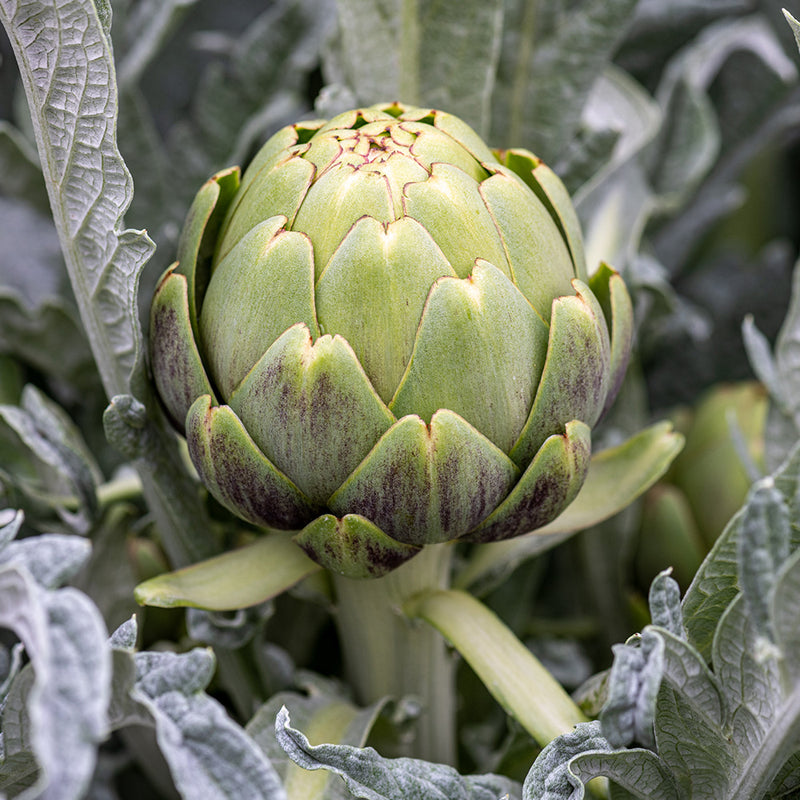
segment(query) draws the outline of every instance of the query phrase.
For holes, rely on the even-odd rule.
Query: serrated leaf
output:
[[[0,405],[0,417],[17,435],[24,445],[30,449],[38,459],[56,474],[61,482],[74,492],[78,505],[77,512],[71,512],[57,502],[52,502],[60,516],[78,532],[86,533],[97,510],[96,488],[101,476],[99,470],[78,429],[62,409],[33,386],[29,384],[23,389],[21,407]]]
[[[6,28],[20,68],[55,221],[76,299],[108,397],[129,389],[132,374],[141,364],[141,332],[136,311],[137,276],[154,248],[145,233],[122,229],[122,218],[132,196],[132,181],[116,146],[116,84],[109,42],[94,2],[71,0],[56,7],[28,0],[0,2],[0,19]]]
[[[457,114],[483,136],[489,134],[490,100],[494,88],[503,16],[503,3],[497,0],[463,0],[459,4],[437,3],[410,4],[395,0],[376,3],[369,0],[338,0],[341,46],[337,54],[344,82],[353,90],[357,103],[367,105],[396,98],[406,103],[443,109]]]
[[[617,787],[622,787],[630,793],[624,796],[639,798],[643,800],[678,800],[679,794],[673,777],[658,756],[649,750],[636,749],[607,752],[593,752],[577,754],[569,763],[570,771],[585,784],[594,777],[604,776],[615,783],[611,800],[616,800],[620,795]]]
[[[275,725],[277,739],[289,757],[297,764],[306,769],[326,769],[340,775],[353,796],[365,800],[494,800],[507,793],[511,798],[520,797],[518,785],[506,778],[494,775],[462,776],[452,767],[409,758],[384,759],[372,748],[357,748],[346,745],[333,745],[327,744],[312,746],[301,732],[291,727],[288,712],[284,706],[279,712]]]
[[[347,800],[350,796],[343,783],[324,771],[309,771],[295,765],[287,756],[278,742],[275,731],[275,719],[282,706],[289,708],[297,726],[305,730],[310,741],[318,744],[327,743],[362,747],[386,700],[379,701],[365,708],[356,707],[344,694],[342,687],[306,672],[298,677],[298,688],[304,689],[307,694],[296,692],[281,692],[262,705],[245,728],[269,758],[284,783],[288,800]]]
[[[111,672],[104,625],[97,610],[86,596],[73,589],[46,591],[37,586],[27,571],[10,565],[0,569],[0,625],[14,631],[24,643],[33,668],[22,671],[15,681],[29,681],[29,686],[18,697],[13,725],[4,715],[3,737],[6,759],[24,759],[31,750],[41,769],[37,782],[19,796],[23,798],[43,797],[52,800],[80,800],[88,786],[94,769],[97,745],[106,736],[106,720]],[[3,769],[3,780],[17,779]]]
[[[654,744],[653,733],[656,699],[662,679],[664,664],[664,644],[662,636],[647,628],[633,644],[617,645],[613,646],[614,660],[608,681],[606,702],[600,714],[603,734],[612,747],[628,746],[635,741],[648,747]]]

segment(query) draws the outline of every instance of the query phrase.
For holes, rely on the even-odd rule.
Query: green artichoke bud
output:
[[[611,403],[624,374],[630,348],[632,321],[630,300],[620,276],[604,264],[588,281],[577,219],[563,184],[537,157],[519,149],[494,154],[464,122],[447,113],[392,104],[345,112],[329,121],[304,122],[282,129],[263,146],[239,181],[238,169],[217,174],[203,187],[192,206],[179,246],[178,260],[160,280],[151,311],[151,361],[157,389],[173,422],[186,436],[191,457],[203,482],[219,502],[251,523],[298,531],[294,540],[321,565],[353,577],[383,575],[433,542],[492,542],[526,533],[552,520],[572,501],[584,480],[590,457],[590,430]]]

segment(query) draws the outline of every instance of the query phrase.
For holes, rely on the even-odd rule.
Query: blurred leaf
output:
[[[493,105],[491,138],[494,144],[502,147],[523,146],[532,150],[547,163],[555,164],[577,132],[584,105],[593,85],[610,60],[636,5],[636,0],[580,0],[566,9],[549,25],[547,4],[515,2],[508,5],[505,28],[506,34],[499,67],[496,96]]]
[[[42,467],[34,467],[36,474],[31,482],[19,484],[23,491],[37,495],[78,532],[86,533],[97,511],[96,491],[101,475],[79,431],[62,409],[29,384],[23,389],[21,407],[0,404],[0,418],[17,436],[24,447],[29,449],[34,458]],[[61,494],[65,489],[72,495],[73,507],[70,508]]]
[[[525,560],[545,551],[575,532],[592,526],[614,515],[626,507],[662,476],[683,445],[682,437],[672,431],[670,423],[660,423],[638,433],[620,446],[601,451],[592,457],[587,479],[575,500],[556,520],[530,534],[507,541],[478,546],[473,549],[469,561],[453,583],[460,587],[472,587],[472,591],[480,591],[476,585],[484,589],[500,580]]]
[[[0,193],[26,202],[34,209],[44,214],[49,214],[50,208],[42,174],[36,156],[23,136],[10,123],[0,120]]]
[[[290,726],[289,714],[285,707],[279,712],[275,725],[278,741],[289,757],[298,765],[308,770],[327,769],[341,776],[352,796],[366,800],[494,800],[507,793],[512,799],[520,797],[518,786],[507,778],[491,775],[461,777],[452,767],[408,758],[385,759],[371,748],[361,749],[346,745],[326,744],[312,746],[304,735]]]
[[[371,104],[396,100],[413,105],[431,106],[457,114],[485,137],[489,131],[491,94],[494,88],[503,16],[503,0],[463,0],[459,4],[410,2],[406,0],[338,0],[341,44],[336,53],[337,65],[327,64],[332,76],[352,89],[357,104]]]
[[[133,5],[131,12],[125,20],[120,36],[127,46],[118,62],[117,79],[121,91],[125,91],[139,80],[148,65],[158,53],[179,21],[198,0],[141,0]]]
[[[648,603],[653,625],[660,627],[668,631],[673,635],[682,638],[684,634],[682,611],[680,603],[680,589],[676,581],[670,577],[670,570],[664,570],[652,582],[649,590]]]

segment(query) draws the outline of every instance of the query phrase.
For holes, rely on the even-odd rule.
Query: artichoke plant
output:
[[[326,121],[302,122],[282,129],[263,146],[242,176],[233,168],[213,176],[198,193],[182,234],[177,261],[161,278],[151,310],[151,360],[156,386],[172,422],[186,436],[189,452],[202,481],[219,502],[250,523],[296,531],[295,541],[319,564],[350,577],[381,576],[417,554],[424,545],[451,541],[492,542],[523,534],[551,521],[574,499],[584,480],[591,453],[591,429],[612,402],[624,374],[631,343],[632,308],[622,279],[604,264],[588,279],[577,219],[564,185],[538,158],[523,149],[493,153],[464,121],[441,111],[391,104],[350,111]]]

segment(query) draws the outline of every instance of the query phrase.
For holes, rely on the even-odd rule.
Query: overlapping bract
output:
[[[591,451],[590,430],[616,395],[629,356],[632,321],[630,301],[620,276],[604,265],[587,281],[578,223],[563,184],[535,156],[522,150],[494,154],[464,122],[443,112],[393,105],[350,111],[327,122],[302,123],[284,128],[264,145],[240,180],[235,168],[215,175],[199,192],[187,219],[176,262],[161,279],[151,311],[151,360],[157,388],[171,419],[186,436],[191,457],[204,483],[220,503],[251,523],[298,530],[295,539],[318,563],[351,576],[380,576],[411,557],[425,544],[459,540],[486,542],[513,537],[548,523],[572,501],[584,480]]]

